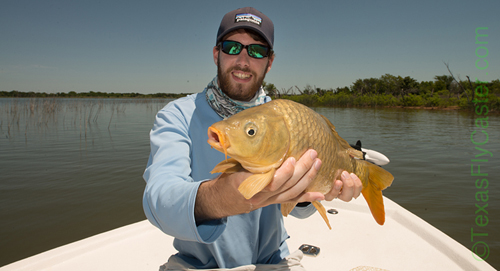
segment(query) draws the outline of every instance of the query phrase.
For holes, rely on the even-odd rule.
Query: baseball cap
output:
[[[219,27],[217,35],[216,44],[218,44],[224,36],[233,31],[239,29],[249,29],[253,30],[262,36],[267,42],[271,48],[273,48],[274,38],[274,26],[272,21],[265,15],[259,11],[252,7],[245,7],[243,8],[237,9],[227,13],[223,18]]]

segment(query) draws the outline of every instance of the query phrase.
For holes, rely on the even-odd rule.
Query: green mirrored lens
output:
[[[251,57],[256,58],[263,58],[267,56],[268,54],[269,48],[265,46],[257,44],[246,45],[242,45],[241,43],[234,41],[225,41],[223,42],[222,43],[222,51],[227,54],[234,55],[238,55],[245,48],[247,48],[248,55]]]
[[[250,56],[256,58],[262,58],[267,56],[267,54],[268,48],[260,45],[251,45],[247,48]]]
[[[226,41],[222,43],[222,49],[225,53],[233,55],[239,54],[241,51],[243,47],[242,44],[235,42],[230,41]]]

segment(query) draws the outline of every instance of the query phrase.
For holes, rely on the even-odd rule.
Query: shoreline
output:
[[[415,109],[434,110],[468,110],[466,109],[461,108],[458,106],[438,107],[434,107],[418,106],[407,106],[409,107],[401,106],[388,106],[389,108],[393,108],[410,109]]]
[[[377,105],[373,106],[367,105],[317,105],[292,99],[289,99],[289,97],[281,97],[280,99],[288,99],[305,105],[309,107],[341,108],[386,108],[409,109],[429,110],[452,111],[465,111],[474,112],[473,107],[469,108],[463,108],[457,105],[444,106],[414,106],[392,105]],[[42,97],[38,96],[30,97],[10,97],[0,96],[0,99],[87,99],[96,100],[100,99],[133,100],[139,101],[144,100],[152,100],[159,99],[157,100],[170,99],[174,100],[185,96],[173,97],[98,97],[100,96],[86,97],[79,96],[71,97],[52,97]],[[489,113],[499,113],[500,111],[494,108],[490,108]],[[184,95],[190,95],[188,94],[181,94]]]

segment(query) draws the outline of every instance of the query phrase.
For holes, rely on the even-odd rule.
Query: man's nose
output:
[[[248,54],[248,48],[244,48],[237,56],[237,65],[244,67],[248,67],[250,63],[250,57]]]

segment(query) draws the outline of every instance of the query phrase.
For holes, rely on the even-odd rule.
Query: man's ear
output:
[[[275,55],[273,54],[269,59],[268,66],[266,70],[266,73],[268,73],[271,69],[274,59]]]
[[[220,51],[218,46],[214,46],[213,51],[214,62],[217,67],[219,53]]]

